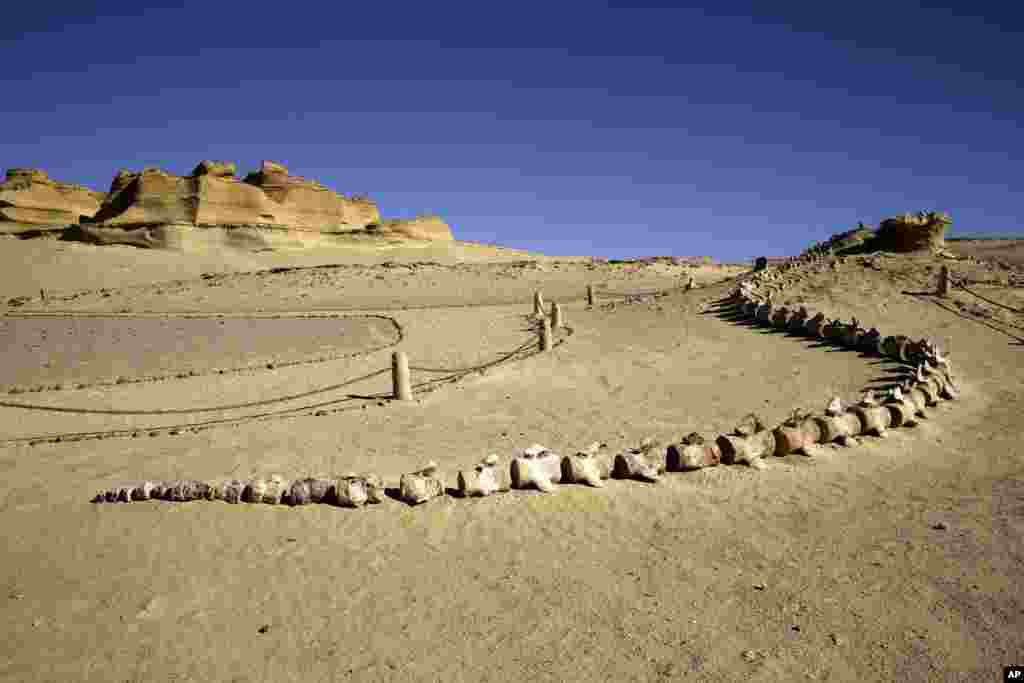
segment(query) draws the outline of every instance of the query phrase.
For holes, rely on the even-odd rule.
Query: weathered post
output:
[[[540,331],[540,343],[541,351],[546,352],[551,350],[552,346],[552,334],[550,322],[547,317],[544,317],[541,322]]]
[[[398,400],[407,401],[412,400],[412,394],[408,358],[406,352],[393,352],[392,359],[393,389],[393,399]]]
[[[551,325],[554,330],[557,330],[561,328],[563,324],[562,310],[560,304],[552,301],[551,308]]]
[[[534,298],[534,315],[540,317],[544,316],[544,302],[542,294],[540,291],[535,291]]]
[[[587,285],[587,301],[589,307],[593,307],[595,303],[594,289],[592,285]]]
[[[948,267],[946,265],[942,265],[940,269],[938,286],[937,291],[938,296],[943,297],[948,296],[949,285],[950,281],[950,275]]]

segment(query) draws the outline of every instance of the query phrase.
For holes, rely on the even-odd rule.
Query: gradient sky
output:
[[[553,254],[615,257],[709,255],[724,261],[791,254],[836,232],[908,211],[941,210],[953,215],[953,234],[1024,234],[1024,96],[1020,66],[1024,61],[1024,19],[1012,10],[1016,3],[960,2],[960,9],[910,2],[712,2],[705,8],[658,2],[372,2],[354,3],[72,2],[7,3],[0,26],[0,167],[42,167],[56,179],[107,190],[116,170],[154,166],[185,175],[203,158],[233,160],[242,174],[269,158],[345,194],[366,192],[389,218],[440,213],[461,239],[494,243]]]

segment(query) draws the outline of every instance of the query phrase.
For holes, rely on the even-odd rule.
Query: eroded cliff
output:
[[[82,217],[90,217],[96,213],[104,199],[104,194],[79,185],[61,183],[50,179],[44,170],[26,168],[12,168],[7,170],[5,178],[0,184],[0,232],[20,232],[33,229],[56,228],[79,222]]]

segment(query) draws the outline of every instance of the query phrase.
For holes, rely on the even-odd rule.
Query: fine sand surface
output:
[[[774,425],[796,408],[820,410],[834,393],[847,398],[896,378],[897,364],[739,323],[708,308],[730,290],[738,268],[603,264],[519,255],[491,265],[482,246],[434,265],[413,249],[385,258],[341,253],[226,255],[197,264],[178,254],[19,239],[2,243],[0,278],[9,317],[1,319],[3,384],[45,390],[0,395],[0,519],[6,542],[0,566],[1,681],[577,681],[993,680],[1024,651],[1024,392],[1018,285],[1019,274],[975,260],[950,264],[974,292],[955,288],[947,301],[930,297],[940,260],[923,257],[850,258],[805,278],[786,299],[893,333],[935,336],[951,348],[964,393],[960,401],[938,406],[921,426],[810,456],[769,457],[765,471],[733,466],[665,476],[657,485],[612,480],[604,489],[564,485],[551,494],[515,492],[481,500],[442,498],[413,509],[393,499],[365,509],[153,502],[93,505],[93,494],[125,480],[377,471],[394,487],[400,475],[434,459],[452,487],[457,473],[491,452],[507,458],[535,442],[566,453],[600,440],[616,451],[650,435],[667,444],[690,432],[722,433],[752,410]],[[440,372],[483,366],[532,340],[531,295],[536,288],[563,305],[567,323],[552,353],[519,356],[481,372]],[[391,391],[387,370],[394,350],[407,351],[416,382],[449,377],[405,405],[376,398]],[[163,379],[72,388],[113,375]],[[44,437],[88,434],[101,438],[29,445]],[[598,306],[586,308],[585,285],[598,288]],[[679,287],[692,273],[699,286],[688,293]],[[658,291],[665,296],[612,296]]]
[[[993,259],[1005,264],[1019,266],[1024,265],[1024,240],[1019,239],[1015,240],[960,240],[947,243],[947,249],[960,256],[974,257],[980,259]]]
[[[181,373],[206,374],[228,369],[264,366],[278,358],[299,362],[317,359],[322,355],[358,355],[400,339],[394,323],[386,317],[257,318],[207,318],[195,319],[143,317],[17,317],[0,318],[0,348],[4,349],[0,375],[0,385],[27,385],[31,383],[90,384],[111,378],[133,379],[139,376],[168,377]],[[233,361],[224,367],[225,358]]]

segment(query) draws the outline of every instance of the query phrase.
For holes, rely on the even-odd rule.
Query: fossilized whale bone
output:
[[[953,378],[948,362],[944,365],[932,365],[926,357],[920,362],[915,370],[914,378],[917,384],[923,384],[931,386],[939,398],[947,400],[952,400],[959,397],[959,390]]]
[[[802,306],[790,317],[787,328],[790,332],[799,333],[804,332],[804,326],[809,316],[809,313],[806,307]]]
[[[607,443],[593,442],[587,447],[571,455],[565,456],[562,460],[562,483],[580,483],[595,487],[605,487],[604,480],[610,478],[613,468],[613,457],[607,451]]]
[[[399,496],[401,500],[411,505],[416,505],[424,503],[445,493],[445,489],[442,477],[439,473],[437,463],[429,462],[426,466],[416,471],[404,474],[400,478]]]
[[[721,451],[721,462],[725,464],[745,464],[756,469],[764,469],[763,457],[776,451],[775,437],[773,431],[766,428],[760,418],[755,414],[750,414],[741,421],[732,434],[721,435],[715,440]]]
[[[858,346],[861,350],[879,355],[883,355],[883,351],[881,347],[882,341],[881,333],[875,328],[871,328],[861,336]]]
[[[823,328],[826,326],[827,322],[825,315],[821,311],[806,321],[804,325],[804,331],[806,335],[816,338],[821,337]]]
[[[719,465],[721,461],[721,450],[717,443],[708,440],[695,431],[682,438],[678,444],[669,444],[666,453],[666,470],[672,472],[690,471]]]
[[[850,411],[858,417],[861,423],[860,433],[873,435],[881,437],[885,436],[887,430],[892,424],[892,414],[886,407],[879,405],[872,390],[867,390],[858,405],[851,407]]]
[[[776,446],[774,451],[777,456],[785,456],[791,453],[801,453],[809,455],[809,448],[821,440],[821,427],[813,415],[797,413],[774,430]]]
[[[358,507],[366,503],[379,503],[383,501],[384,493],[384,486],[383,479],[377,475],[358,475],[354,473],[349,473],[337,479],[334,486],[334,492],[336,504],[345,507]]]
[[[825,416],[816,418],[821,428],[821,443],[829,443],[835,441],[840,441],[845,444],[851,443],[851,438],[860,434],[862,428],[860,418],[854,413],[845,410],[839,397],[833,397],[827,406]]]
[[[788,307],[783,306],[775,309],[774,310],[771,317],[771,326],[777,329],[785,329],[788,325],[789,319],[793,314]]]
[[[859,322],[855,316],[851,323],[843,326],[840,338],[840,342],[844,347],[851,348],[858,348],[866,331],[859,325]]]
[[[898,385],[891,388],[883,405],[891,413],[891,427],[912,427],[918,423],[918,416],[925,416],[924,409],[926,400],[922,392],[915,390],[908,382],[902,387]]]
[[[170,481],[144,481],[117,485],[109,490],[98,493],[91,502],[123,502],[153,500],[164,500],[178,502],[184,502],[196,500],[227,500],[226,484],[196,480],[174,480]],[[240,497],[244,483],[235,481],[230,483],[238,485],[234,488],[236,503]]]
[[[666,467],[665,458],[660,455],[660,443],[649,437],[643,440],[638,446],[615,456],[612,473],[612,477],[633,479],[653,483],[659,480]]]
[[[461,497],[473,497],[488,496],[500,492],[508,491],[510,487],[507,471],[500,467],[500,459],[498,455],[491,454],[472,467],[471,469],[459,471],[457,477],[457,489]]]
[[[533,444],[512,461],[510,469],[512,488],[518,489],[535,488],[544,492],[551,492],[562,479],[562,471],[561,456],[539,444]]]
[[[154,500],[181,502],[201,500],[220,500],[233,504],[240,503],[302,505],[313,503],[322,503],[352,507],[357,507],[366,503],[379,503],[383,501],[383,480],[376,474],[357,475],[353,473],[335,479],[324,477],[309,477],[290,481],[276,475],[266,479],[261,478],[206,481],[194,480],[146,481],[122,485],[97,495],[92,502],[120,502]]]

